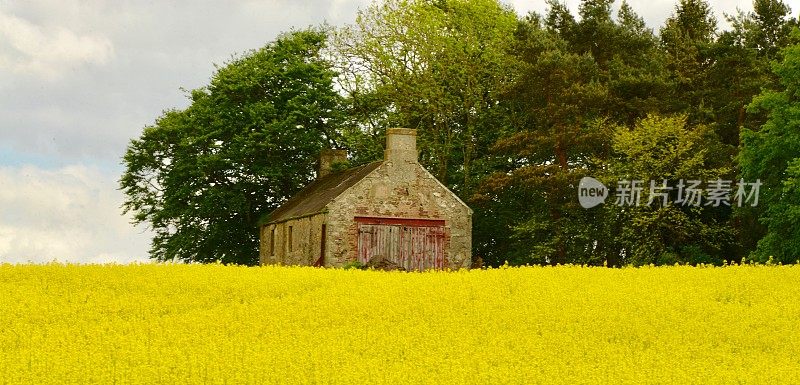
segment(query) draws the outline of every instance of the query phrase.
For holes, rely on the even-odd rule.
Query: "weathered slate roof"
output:
[[[261,224],[280,222],[291,219],[321,212],[330,202],[370,173],[384,162],[378,161],[372,163],[329,174],[312,182],[277,209],[261,220]]]

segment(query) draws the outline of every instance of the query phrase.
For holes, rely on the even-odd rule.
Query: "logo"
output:
[[[650,180],[648,185],[644,180],[626,180],[618,180],[615,191],[615,204],[619,206],[650,206],[655,202],[662,207],[670,205],[692,206],[696,207],[711,206],[715,207],[735,205],[741,207],[749,202],[751,206],[758,206],[760,188],[763,183],[758,179],[750,184],[742,179],[738,181],[718,179],[705,181],[705,189],[702,185],[704,181],[699,179],[679,180],[675,183],[671,184],[669,180]],[[582,207],[588,209],[604,203],[609,194],[609,188],[597,180],[591,177],[584,177],[579,181],[578,192],[579,203]]]
[[[603,203],[609,194],[608,188],[603,184],[597,180],[591,177],[584,177],[579,181],[578,194],[579,202],[582,207],[588,209]]]

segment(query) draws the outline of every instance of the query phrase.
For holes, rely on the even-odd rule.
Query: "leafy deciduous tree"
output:
[[[798,188],[800,180],[800,44],[796,44],[784,49],[782,61],[776,62],[773,68],[781,83],[781,91],[765,91],[754,99],[748,108],[751,112],[765,111],[769,119],[759,130],[743,129],[742,134],[742,146],[740,154],[740,161],[743,179],[748,180],[760,179],[763,184],[757,213],[762,224],[766,226],[766,234],[759,242],[753,256],[756,260],[765,261],[771,258],[786,263],[794,263],[800,255],[800,194]],[[800,30],[795,29],[794,37],[800,41]]]
[[[322,147],[337,139],[336,127],[340,119],[341,97],[333,88],[332,81],[335,75],[330,66],[319,54],[326,41],[326,34],[323,30],[311,29],[285,34],[263,48],[249,53],[218,69],[208,86],[191,92],[191,104],[187,109],[166,111],[152,126],[146,127],[140,137],[131,141],[123,158],[125,169],[119,184],[127,197],[123,207],[125,212],[132,212],[136,223],[146,223],[155,233],[151,247],[151,257],[160,260],[178,260],[202,262],[219,261],[226,263],[252,264],[257,262],[258,235],[256,226],[260,215],[271,211],[305,184],[313,175],[314,160]]]
[[[615,204],[613,197],[606,203],[606,221],[613,221],[619,228],[617,233],[619,249],[617,253],[623,256],[623,264],[721,263],[727,256],[725,246],[733,242],[733,231],[726,221],[720,221],[714,211],[726,208],[722,203],[719,207],[709,206],[702,200],[697,206],[690,201],[678,203],[678,185],[688,185],[690,180],[709,181],[727,178],[731,171],[730,166],[725,159],[717,156],[725,147],[710,127],[702,125],[692,127],[687,125],[687,118],[683,116],[664,117],[651,115],[637,123],[633,129],[622,127],[617,128],[614,135],[613,144],[616,160],[610,165],[608,182],[639,180],[643,182],[641,200],[641,205]],[[651,181],[657,187],[653,189],[654,194],[669,193],[666,205],[662,196],[650,195]],[[681,198],[687,198],[686,190],[682,190]],[[665,181],[667,189],[660,189]]]
[[[475,161],[493,141],[497,127],[492,112],[501,93],[511,81],[515,73],[513,56],[509,52],[517,14],[495,0],[387,0],[373,5],[359,13],[356,24],[343,29],[336,38],[337,55],[341,58],[341,83],[357,113],[362,112],[365,116],[361,123],[367,133],[358,137],[380,145],[375,134],[387,126],[405,126],[419,129],[421,162],[430,168],[441,181],[459,193],[470,191],[475,183],[476,167]]]

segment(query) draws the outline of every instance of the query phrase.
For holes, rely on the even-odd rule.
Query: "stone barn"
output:
[[[328,266],[342,266],[356,261],[366,265],[372,260],[387,260],[408,270],[419,270],[469,267],[471,260],[471,209],[418,163],[415,129],[392,128],[387,130],[384,160],[344,170],[334,171],[336,164],[346,161],[346,152],[342,150],[325,150],[320,157],[318,178],[265,218],[260,226],[260,264],[268,264]]]

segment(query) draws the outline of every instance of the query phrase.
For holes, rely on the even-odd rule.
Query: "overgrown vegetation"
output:
[[[378,0],[359,14],[355,24],[336,29],[294,31],[220,68],[208,87],[191,92],[192,105],[184,111],[168,111],[128,147],[121,185],[128,197],[125,208],[156,231],[152,252],[154,258],[247,263],[257,262],[256,218],[276,207],[313,177],[312,165],[320,148],[331,145],[349,148],[353,165],[381,158],[384,128],[399,126],[419,129],[421,162],[474,209],[473,253],[490,265],[576,263],[617,266],[630,264],[719,263],[747,258],[793,262],[800,254],[800,38],[797,18],[782,0],[754,0],[754,12],[725,15],[732,27],[720,31],[717,16],[705,0],[680,0],[665,24],[653,32],[626,2],[612,13],[612,0],[584,0],[575,16],[561,3],[551,0],[547,13],[522,16],[495,0]],[[686,180],[762,181],[759,205],[647,205],[626,208],[609,203],[587,210],[577,202],[577,182],[584,176],[596,177],[612,187],[620,180],[663,181],[673,186]],[[649,202],[647,187],[641,198]]]

